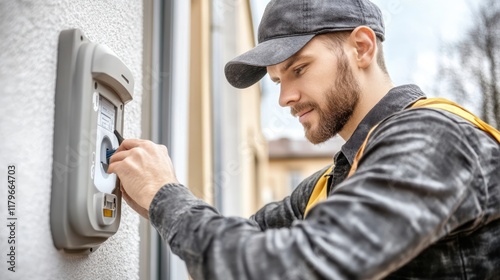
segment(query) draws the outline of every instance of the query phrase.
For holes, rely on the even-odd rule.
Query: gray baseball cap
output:
[[[381,11],[377,6],[368,0],[272,0],[266,7],[258,29],[258,45],[252,49],[228,62],[225,67],[225,74],[229,83],[237,88],[246,88],[259,81],[267,72],[266,67],[272,65],[280,63],[291,57],[306,45],[315,35],[332,32],[353,30],[357,27],[362,25],[370,27],[383,42],[385,30]]]

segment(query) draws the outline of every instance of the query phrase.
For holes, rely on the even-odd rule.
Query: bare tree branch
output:
[[[443,58],[441,62],[440,69],[442,79],[440,79],[446,88],[452,90],[457,97],[475,103],[480,102],[481,106],[481,117],[492,125],[497,127],[500,126],[500,87],[499,83],[500,79],[500,1],[496,0],[483,0],[477,9],[473,11],[471,25],[465,32],[461,40],[452,44],[445,48],[446,52],[442,54]]]

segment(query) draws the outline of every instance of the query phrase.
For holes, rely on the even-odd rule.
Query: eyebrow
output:
[[[299,54],[295,54],[295,55],[288,59],[291,59],[282,67],[281,68],[281,72],[285,72],[286,71],[294,64],[299,60],[310,57],[310,55]],[[279,80],[279,79],[274,77],[270,77],[273,82],[278,82]]]
[[[295,55],[291,57],[289,61],[282,67],[281,71],[284,72],[288,70],[294,63],[303,57],[303,56],[299,54],[300,55]]]

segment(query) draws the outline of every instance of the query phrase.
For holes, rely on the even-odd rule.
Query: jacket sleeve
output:
[[[266,205],[249,218],[250,220],[255,221],[261,230],[273,228],[290,227],[293,221],[298,220],[302,220],[309,198],[318,180],[329,167],[327,166],[307,178],[300,183],[291,194],[281,201],[277,202],[273,202]]]
[[[223,217],[213,207],[194,197],[188,189],[181,185],[166,185],[156,195],[150,207],[150,221],[164,239],[170,244],[172,251],[185,261],[192,277],[196,279],[375,279],[383,277],[405,264],[426,248],[456,228],[475,220],[483,214],[474,191],[470,186],[474,177],[480,177],[476,160],[478,156],[470,146],[457,120],[439,112],[422,109],[417,113],[404,112],[380,125],[371,137],[357,171],[353,176],[347,179],[323,202],[316,205],[304,220],[296,220],[287,228],[260,230],[250,220],[233,217]]]

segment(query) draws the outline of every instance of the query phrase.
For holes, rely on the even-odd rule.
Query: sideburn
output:
[[[326,110],[319,110],[320,122],[316,131],[312,131],[306,128],[306,136],[311,143],[316,144],[324,142],[336,135],[341,131],[352,116],[355,109],[358,103],[360,95],[360,87],[356,80],[350,67],[348,59],[342,49],[337,55],[338,57],[337,75],[333,87],[325,93],[326,97]]]

